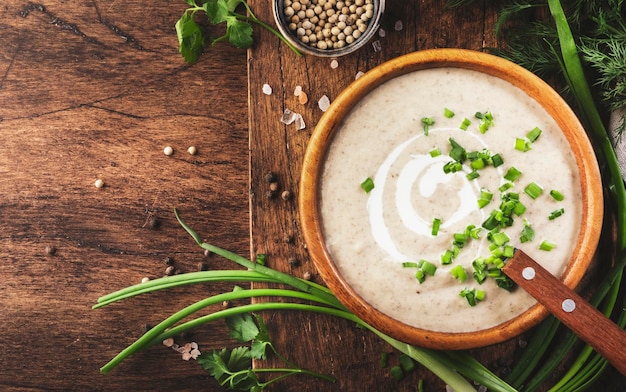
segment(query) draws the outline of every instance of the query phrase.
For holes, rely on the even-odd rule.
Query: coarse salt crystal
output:
[[[382,38],[384,38],[386,35],[386,31],[384,29],[380,28],[378,32],[378,36]]]
[[[375,52],[379,52],[383,49],[382,48],[381,44],[379,40],[375,40],[377,41],[372,42],[372,46]]]
[[[293,123],[296,119],[297,115],[297,113],[293,112],[289,109],[285,109],[280,121],[285,125],[289,125]]]
[[[271,95],[273,90],[272,91],[272,87],[269,84],[265,83],[262,87],[262,92],[267,95]]]
[[[330,64],[330,66],[333,70],[334,69],[338,68],[338,64],[339,65],[337,60],[335,59],[333,59]]]
[[[400,20],[399,20],[395,22],[394,29],[397,31],[401,31],[403,28],[403,22]]]
[[[167,347],[172,347],[174,344],[174,340],[173,338],[169,338],[164,340],[163,341],[163,345],[165,345]]]
[[[298,85],[297,85],[294,90],[294,96],[299,97],[302,92],[302,86]]]
[[[363,76],[365,73],[361,71],[359,71],[355,76],[355,80],[356,80]]]
[[[324,95],[319,99],[318,104],[319,108],[324,112],[328,109],[330,105],[330,101],[328,97],[325,95]]]
[[[306,125],[301,114],[297,113],[296,116],[295,122],[297,130],[301,130],[306,128]]]

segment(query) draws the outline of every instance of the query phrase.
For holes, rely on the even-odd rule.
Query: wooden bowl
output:
[[[385,309],[375,308],[362,297],[343,276],[327,245],[320,212],[320,181],[327,153],[343,120],[362,99],[376,88],[393,79],[412,72],[442,67],[460,68],[477,71],[503,80],[522,90],[548,112],[563,133],[574,157],[578,172],[582,198],[580,229],[567,265],[560,279],[571,289],[578,284],[589,266],[600,236],[603,214],[603,202],[599,170],[593,150],[582,126],[574,113],[556,92],[543,81],[528,71],[504,59],[478,52],[458,49],[436,49],[416,52],[396,58],[373,69],[347,87],[334,101],[321,118],[311,138],[305,155],[300,187],[299,208],[304,236],[310,255],[323,279],[336,296],[356,315],[383,332],[399,340],[424,347],[438,349],[464,349],[484,346],[501,342],[516,336],[538,323],[548,315],[547,310],[536,302],[520,314],[488,328],[462,332],[450,332],[433,330],[413,326],[388,315]],[[355,178],[355,182],[360,183],[363,178]]]

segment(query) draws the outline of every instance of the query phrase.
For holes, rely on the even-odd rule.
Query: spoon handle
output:
[[[566,286],[524,252],[517,248],[513,258],[509,259],[502,271],[549,310],[556,317],[605,358],[622,374],[626,376],[626,332],[614,323],[572,290]]]

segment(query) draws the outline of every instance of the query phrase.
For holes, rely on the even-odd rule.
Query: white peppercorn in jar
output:
[[[280,32],[294,45],[304,53],[325,57],[334,57],[344,55],[352,52],[363,46],[372,36],[378,28],[384,8],[385,0],[274,0],[274,15]]]

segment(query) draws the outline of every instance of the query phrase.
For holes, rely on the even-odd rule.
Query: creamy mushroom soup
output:
[[[341,273],[358,294],[380,311],[411,326],[440,332],[469,332],[493,327],[518,315],[536,302],[521,289],[506,290],[507,279],[497,280],[498,266],[489,263],[502,258],[514,247],[521,248],[555,275],[560,276],[568,263],[579,233],[582,212],[579,173],[567,140],[549,114],[524,92],[506,81],[475,71],[457,68],[439,68],[418,71],[394,78],[373,90],[352,109],[336,132],[326,158],[321,179],[320,212],[326,245]],[[367,192],[360,184],[368,178],[372,189]],[[477,154],[487,159],[477,163],[472,160]],[[507,212],[503,199],[513,210]]]

